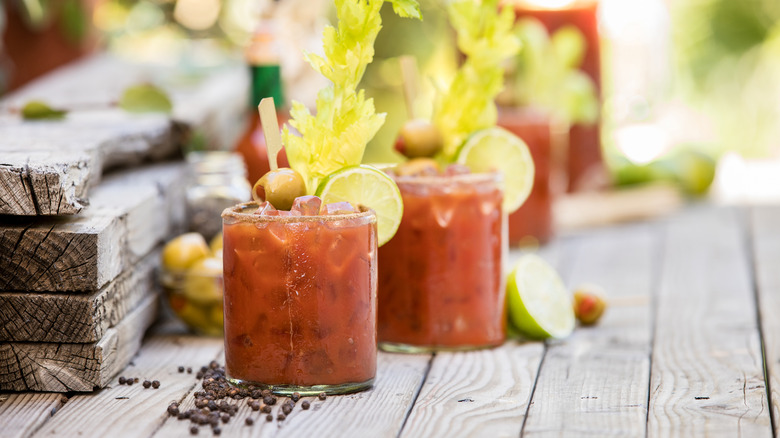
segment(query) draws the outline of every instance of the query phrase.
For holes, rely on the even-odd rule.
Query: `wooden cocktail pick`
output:
[[[273,97],[268,97],[261,100],[258,109],[262,125],[262,129],[266,142],[268,159],[271,171],[278,169],[277,156],[283,147],[276,113],[276,111]]]
[[[404,95],[408,116],[409,119],[415,119],[414,100],[418,90],[418,75],[416,59],[412,56],[408,55],[404,55],[399,58]]]

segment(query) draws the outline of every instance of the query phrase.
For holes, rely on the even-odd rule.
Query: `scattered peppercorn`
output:
[[[260,404],[256,402],[254,402],[250,404],[252,411],[259,411],[260,409]]]
[[[325,400],[326,398],[326,394],[325,392],[321,392],[318,396],[319,400]]]
[[[126,383],[128,386],[132,386],[134,382],[133,379],[128,379],[127,381],[126,379]]]
[[[270,413],[265,417],[267,422],[271,422],[273,419],[272,413],[271,415]]]
[[[292,407],[288,404],[284,404],[282,407],[282,411],[283,413],[288,415],[292,411]]]
[[[140,378],[137,377],[133,378],[134,383],[139,383],[139,379]]]
[[[187,368],[187,373],[190,374],[192,374],[192,368],[190,367]]]
[[[124,376],[120,376],[118,380],[118,382],[121,386],[122,385],[126,383],[126,378]]]
[[[230,419],[230,417],[227,413],[221,415],[221,421],[224,423],[228,423]]]
[[[190,433],[193,435],[197,435],[199,430],[197,426],[192,426],[190,429]]]
[[[300,393],[298,392],[294,392],[291,397],[291,400],[295,402],[297,402],[300,398]]]
[[[282,421],[286,419],[286,415],[283,413],[279,413],[277,417],[277,420]]]
[[[160,386],[160,382],[157,380],[153,380],[151,383],[151,384],[154,389],[158,389]]]
[[[245,420],[245,424],[249,426],[253,425],[254,424],[254,420],[250,417],[247,417]]]
[[[302,402],[301,407],[302,409],[307,410],[308,410],[310,406],[310,402],[306,400]]]
[[[272,411],[272,409],[270,405],[264,405],[262,408],[262,412],[265,413],[271,413]]]
[[[151,383],[150,381],[146,380],[143,383],[143,387],[146,389],[150,388],[152,384]]]
[[[169,405],[167,410],[170,415],[173,416],[178,416],[180,412],[179,413],[179,409],[178,405],[174,404],[170,404],[172,405]]]
[[[216,402],[212,400],[207,403],[207,406],[209,410],[214,411],[218,410],[218,408]]]
[[[263,400],[263,402],[267,405],[274,405],[276,402],[276,398],[275,398],[271,396],[265,396]]]
[[[212,431],[214,435],[221,435],[222,429],[218,427],[214,427]]]
[[[183,366],[179,366],[178,368],[178,372],[181,373],[182,373],[186,370],[185,369]]]

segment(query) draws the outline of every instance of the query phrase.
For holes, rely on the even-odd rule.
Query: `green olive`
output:
[[[253,188],[253,198],[258,202],[269,201],[276,209],[289,211],[297,197],[306,195],[306,188],[305,183],[301,175],[291,168],[280,168],[268,172],[256,182]]]
[[[443,145],[443,138],[437,127],[428,121],[421,119],[413,119],[406,122],[401,129],[399,135],[399,140],[402,146],[395,146],[400,150],[402,154],[409,158],[432,157],[436,155],[441,149]]]

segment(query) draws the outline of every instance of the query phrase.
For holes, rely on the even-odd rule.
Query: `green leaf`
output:
[[[504,62],[517,55],[521,43],[514,30],[515,16],[512,8],[506,7],[499,11],[497,0],[485,0],[481,2],[470,0],[457,0],[448,4],[448,15],[451,23],[457,33],[457,42],[459,50],[466,55],[466,60],[457,72],[446,92],[437,99],[433,119],[434,123],[444,136],[443,160],[452,161],[459,147],[472,132],[496,125],[497,111],[494,100],[503,87]]]
[[[62,27],[66,36],[71,42],[76,44],[81,42],[87,34],[88,28],[88,13],[85,9],[80,0],[64,0],[62,5],[61,16]]]
[[[126,111],[133,113],[146,113],[155,112],[170,113],[172,110],[172,104],[166,92],[156,86],[149,84],[142,84],[129,87],[124,91],[119,102],[119,106]]]
[[[283,139],[290,165],[304,177],[309,193],[313,193],[321,180],[331,173],[344,167],[360,164],[367,144],[384,123],[385,115],[376,113],[372,99],[365,98],[364,92],[357,89],[367,66],[373,60],[375,40],[382,26],[380,10],[385,1],[390,1],[396,13],[402,16],[420,17],[419,6],[416,0],[335,0],[339,27],[327,26],[323,33],[324,57],[306,52],[305,57],[315,70],[329,80],[332,84],[318,92],[316,116],[303,105],[295,101],[292,106],[290,125],[302,135],[297,135],[285,125]]]
[[[551,44],[554,55],[563,68],[572,69],[577,68],[581,65],[585,55],[586,43],[585,39],[581,31],[577,28],[573,26],[566,26],[561,28],[552,35]]]
[[[42,120],[47,119],[51,120],[64,118],[68,111],[62,110],[54,109],[44,102],[36,100],[37,101],[31,101],[25,104],[21,111],[22,117],[27,120]]]

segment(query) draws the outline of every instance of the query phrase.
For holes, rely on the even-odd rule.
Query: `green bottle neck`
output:
[[[251,89],[251,98],[250,105],[253,110],[255,110],[263,98],[269,97],[273,97],[277,110],[281,109],[285,104],[282,79],[279,63],[274,64],[256,65],[250,65]]]

